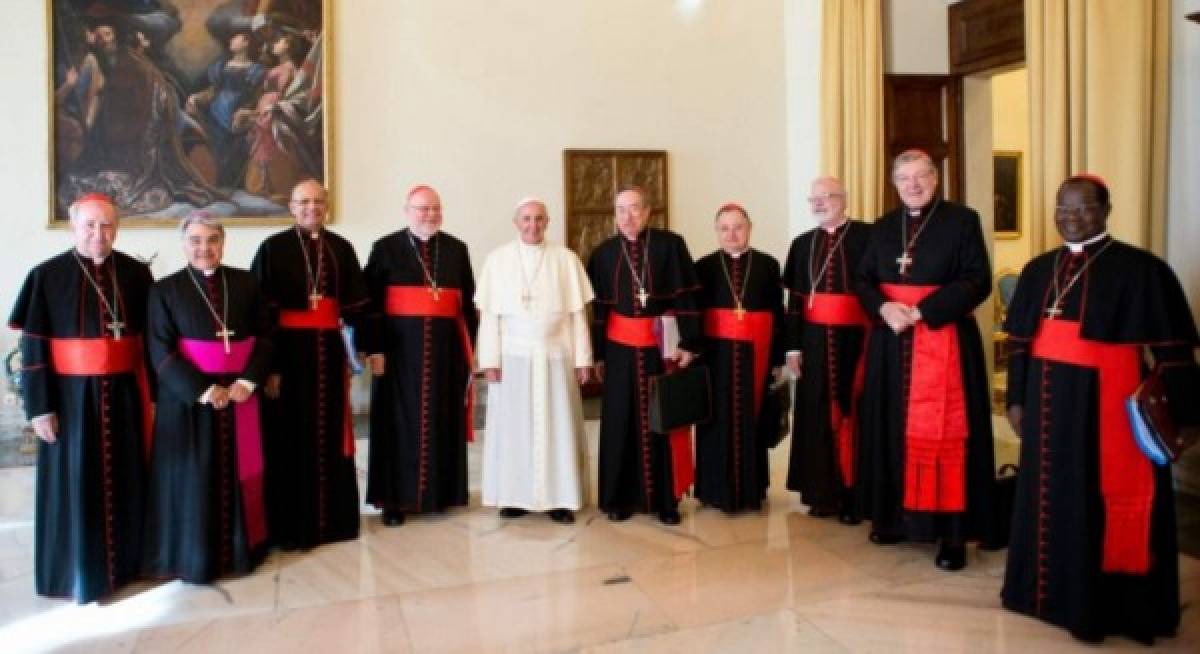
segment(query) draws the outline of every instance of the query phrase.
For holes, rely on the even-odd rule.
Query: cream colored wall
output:
[[[996,239],[994,243],[993,270],[999,271],[1005,268],[1018,272],[1032,256],[1028,226],[1031,222],[1029,192],[1029,133],[1028,76],[1025,68],[991,76],[993,150],[1018,151],[1023,153],[1020,175],[1019,204],[1020,208],[1021,234],[1017,239]]]
[[[888,35],[884,55],[886,73],[901,74],[947,74],[949,70],[948,54],[947,11],[948,2],[944,0],[884,0],[884,28]]]
[[[350,238],[364,260],[374,239],[400,226],[402,193],[414,182],[430,183],[442,191],[447,230],[467,240],[477,264],[488,250],[510,237],[509,211],[519,197],[535,193],[548,199],[552,214],[551,238],[562,239],[562,149],[567,148],[649,148],[669,151],[671,220],[697,256],[712,249],[711,216],[717,205],[733,199],[745,204],[756,221],[755,242],[782,258],[795,227],[806,224],[806,204],[790,213],[791,198],[803,198],[820,154],[815,138],[820,11],[783,0],[697,3],[668,0],[577,0],[570,2],[515,0],[355,0],[334,2],[334,170],[336,230]],[[1,0],[6,20],[0,31],[8,99],[0,110],[6,140],[0,154],[0,193],[9,203],[0,220],[0,310],[7,312],[24,273],[34,263],[69,246],[68,233],[47,230],[46,70],[43,1]],[[176,238],[166,230],[126,230],[118,238],[119,249],[143,255],[159,252],[154,273],[161,276],[183,265]],[[238,228],[230,236],[226,259],[231,265],[247,266],[257,245],[274,228]],[[11,346],[14,333],[4,330],[0,345]]]
[[[1174,0],[1171,11],[1172,45],[1170,126],[1169,139],[1168,216],[1166,255],[1188,293],[1194,314],[1200,319],[1200,259],[1196,253],[1200,247],[1200,185],[1196,182],[1200,174],[1200,125],[1196,124],[1200,111],[1200,25],[1184,19],[1186,15],[1200,10],[1200,0]]]
[[[1196,254],[1200,247],[1200,186],[1197,182],[1200,169],[1200,127],[1195,119],[1200,113],[1200,25],[1186,20],[1185,15],[1200,10],[1200,0],[1173,0],[1170,15],[1172,33],[1171,96],[1169,137],[1168,206],[1166,256],[1187,292],[1194,316],[1200,319],[1200,258]],[[1200,495],[1200,448],[1192,448],[1174,468],[1177,488],[1181,491]]]

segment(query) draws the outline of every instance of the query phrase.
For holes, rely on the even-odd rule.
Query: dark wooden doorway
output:
[[[895,156],[908,149],[919,148],[928,153],[940,169],[939,195],[960,202],[963,198],[962,127],[962,83],[960,77],[951,75],[906,75],[888,74],[884,80],[884,138],[887,157],[885,163],[885,207],[895,207],[899,200],[891,181],[891,162]]]

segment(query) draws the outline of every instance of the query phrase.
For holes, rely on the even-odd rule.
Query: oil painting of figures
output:
[[[174,224],[174,219],[200,207],[222,217],[256,220],[286,215],[286,197],[297,180],[312,177],[325,183],[326,107],[323,99],[326,0],[52,0],[49,5],[53,50],[50,69],[54,108],[51,126],[54,157],[52,224],[65,222],[67,205],[82,194],[100,192],[111,196],[131,224]]]

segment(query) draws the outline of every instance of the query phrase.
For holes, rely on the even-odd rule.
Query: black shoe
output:
[[[405,514],[401,511],[397,511],[385,510],[383,513],[382,521],[385,526],[390,527],[396,527],[404,524],[405,520]]]
[[[808,513],[809,516],[817,518],[826,518],[831,517],[836,514],[832,509],[824,508],[825,507],[810,506]]]
[[[885,534],[875,531],[871,531],[869,535],[870,542],[879,545],[890,545],[897,544],[905,540],[904,536]]]
[[[953,545],[943,540],[935,557],[935,564],[938,568],[949,571],[957,571],[963,569],[966,564],[966,549],[965,545]]]
[[[607,516],[610,521],[619,522],[628,520],[632,515],[630,511],[626,510],[617,510],[608,512]]]
[[[850,510],[844,509],[839,513],[838,520],[841,524],[852,526],[860,524],[863,520]]]
[[[667,509],[659,512],[659,518],[662,523],[666,525],[671,525],[671,526],[680,524],[681,520],[681,515],[677,509]]]
[[[570,509],[560,508],[548,512],[549,517],[556,523],[565,524],[572,524],[575,522],[575,518],[574,514]]]
[[[514,507],[504,507],[499,509],[499,516],[503,518],[518,518],[527,515],[528,511],[525,509]]]

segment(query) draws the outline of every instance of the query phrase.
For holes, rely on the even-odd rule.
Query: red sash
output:
[[[629,317],[613,311],[608,314],[606,324],[606,336],[608,340],[629,347],[640,348],[659,347],[659,335],[656,329],[657,316]],[[692,428],[682,428],[672,431],[668,436],[672,460],[673,491],[676,499],[680,498],[694,482],[694,460],[691,440]],[[671,361],[664,361],[664,372],[671,372],[677,366]],[[646,381],[638,379],[639,384]]]
[[[656,317],[629,317],[616,312],[610,312],[607,317],[606,334],[608,340],[630,347],[657,347],[659,339],[655,329]]]
[[[1080,322],[1054,319],[1042,320],[1032,344],[1031,355],[1041,359],[1096,369],[1098,376],[1101,490],[1105,511],[1102,571],[1116,573],[1147,574],[1150,564],[1150,521],[1154,492],[1154,478],[1151,464],[1135,444],[1124,402],[1136,389],[1140,380],[1140,348],[1135,345],[1118,345],[1086,340],[1080,336]]]
[[[338,329],[340,325],[340,308],[336,298],[321,297],[315,309],[297,310],[281,310],[279,316],[279,325],[284,328],[293,329]]]
[[[860,326],[864,328],[862,347],[855,368],[849,414],[843,414],[834,389],[829,389],[831,429],[836,439],[838,462],[845,486],[853,486],[856,478],[857,442],[857,408],[865,383],[865,353],[871,322],[857,296],[852,294],[832,293],[815,293],[810,296],[801,295],[804,317],[807,323],[831,327],[851,327]]]
[[[315,309],[295,310],[281,310],[279,316],[279,324],[282,328],[293,329],[335,330],[341,327],[339,302],[334,298],[321,296]],[[353,429],[353,418],[351,414],[350,389],[350,376],[348,368],[345,377],[345,387],[343,433],[343,454],[348,457],[353,457],[355,448]]]
[[[260,406],[257,392],[244,402],[232,404],[234,415],[238,473],[249,547],[253,548],[266,540],[267,528],[264,500],[264,462],[262,450]],[[251,337],[229,343],[230,352],[226,353],[224,343],[216,341],[182,338],[178,342],[180,354],[204,373],[213,375],[242,373],[252,355],[256,339]]]
[[[933,330],[922,321],[914,326],[911,367],[905,430],[905,491],[903,507],[910,510],[941,512],[960,512],[966,509],[966,442],[968,429],[957,326],[952,323]],[[936,286],[881,284],[880,288],[888,299],[914,306],[941,287]]]
[[[153,407],[143,353],[141,336],[130,336],[119,340],[107,337],[95,338],[50,338],[52,367],[58,375],[95,376],[131,373],[135,374],[142,406],[142,419],[144,456],[149,458],[153,441]]]
[[[736,310],[730,309],[709,309],[704,312],[704,329],[706,336],[711,338],[750,342],[754,353],[753,367],[754,373],[753,396],[756,417],[760,409],[769,365],[770,347],[774,317],[770,311],[745,311],[742,317],[738,317]]]
[[[436,297],[430,287],[390,285],[387,289],[385,301],[385,315],[396,317],[445,318],[454,319],[458,326],[468,374],[468,381],[465,401],[466,421],[465,429],[467,442],[474,442],[474,395],[470,377],[473,366],[473,350],[469,333],[463,312],[460,289],[438,289]]]

